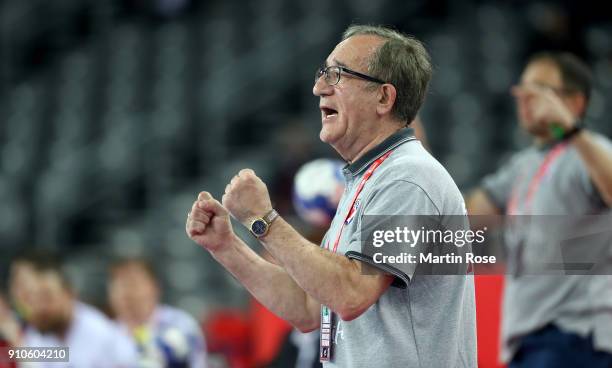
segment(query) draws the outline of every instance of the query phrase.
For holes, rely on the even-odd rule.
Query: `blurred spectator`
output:
[[[69,363],[36,363],[36,367],[57,367],[66,366],[83,368],[96,367],[133,367],[136,363],[136,352],[130,345],[129,340],[112,321],[108,320],[102,313],[87,305],[78,301],[69,281],[61,268],[60,263],[51,258],[30,258],[27,262],[32,267],[33,273],[32,287],[26,295],[28,315],[28,324],[22,334],[18,320],[7,310],[0,311],[0,330],[12,346],[39,347],[69,347]]]
[[[10,270],[9,283],[10,301],[17,316],[21,321],[24,327],[31,313],[33,291],[36,285],[36,272],[34,267],[38,259],[42,260],[51,255],[38,251],[28,251],[15,257],[11,263]]]
[[[206,367],[206,347],[202,332],[196,320],[185,312],[173,307],[160,304],[160,286],[152,267],[143,259],[128,259],[117,262],[110,267],[109,298],[112,309],[123,330],[131,335],[140,355],[140,364],[147,367],[167,367],[177,368],[181,367],[200,368]]]
[[[519,85],[511,89],[517,104],[518,115],[521,128],[532,136],[534,144],[512,156],[508,162],[483,180],[481,186],[467,198],[468,211],[473,215],[489,215],[504,214],[515,217],[510,221],[521,224],[520,230],[512,229],[507,231],[508,273],[505,286],[502,335],[503,358],[511,368],[546,367],[610,367],[612,363],[612,330],[610,309],[612,302],[610,291],[609,262],[604,262],[605,268],[583,274],[562,273],[558,275],[540,274],[529,268],[536,264],[547,264],[548,257],[559,249],[559,239],[571,239],[573,248],[580,252],[602,248],[605,252],[596,256],[605,259],[610,243],[598,244],[598,240],[583,238],[575,242],[577,226],[582,227],[586,225],[578,216],[609,215],[612,204],[612,144],[609,139],[585,127],[583,123],[591,93],[592,77],[589,68],[573,54],[553,52],[537,54],[530,59],[523,72]],[[557,223],[549,223],[545,226],[532,218],[555,215]]]

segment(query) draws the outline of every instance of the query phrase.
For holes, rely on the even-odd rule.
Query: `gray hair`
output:
[[[414,38],[387,27],[368,25],[352,25],[347,28],[342,37],[343,41],[351,37],[359,35],[374,35],[386,40],[371,56],[368,62],[368,73],[371,75],[395,86],[397,93],[396,100],[391,113],[400,120],[408,124],[412,122],[424,101],[432,74],[432,68],[429,55],[422,43]]]

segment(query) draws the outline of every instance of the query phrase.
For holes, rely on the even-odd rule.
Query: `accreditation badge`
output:
[[[329,362],[331,358],[332,350],[332,339],[333,313],[326,305],[322,305],[321,310],[320,340],[320,362]]]

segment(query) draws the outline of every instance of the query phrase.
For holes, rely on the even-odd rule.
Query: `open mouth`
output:
[[[338,112],[336,110],[326,107],[322,107],[321,109],[323,116],[324,119],[332,118],[336,116],[337,116]]]

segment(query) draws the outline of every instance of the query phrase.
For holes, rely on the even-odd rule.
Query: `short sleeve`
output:
[[[412,263],[398,263],[394,264],[375,262],[370,252],[365,252],[362,247],[364,243],[363,234],[370,234],[377,229],[386,229],[393,228],[401,224],[395,224],[394,221],[403,221],[408,217],[413,218],[421,218],[425,217],[436,219],[440,218],[440,211],[423,188],[413,182],[402,180],[393,180],[381,188],[373,191],[365,203],[358,224],[359,229],[350,240],[349,250],[345,253],[348,258],[364,262],[395,277],[393,286],[405,288],[414,274],[417,265]],[[389,246],[383,253],[387,256],[397,256],[407,252],[417,252],[416,248],[396,246]],[[413,225],[419,228],[420,225]],[[403,222],[403,226],[407,225]]]
[[[105,357],[108,361],[109,367],[120,368],[130,368],[138,366],[139,356],[136,347],[130,337],[114,323],[111,325],[112,329],[108,335],[106,341],[106,348],[102,350],[103,354],[106,354]]]

